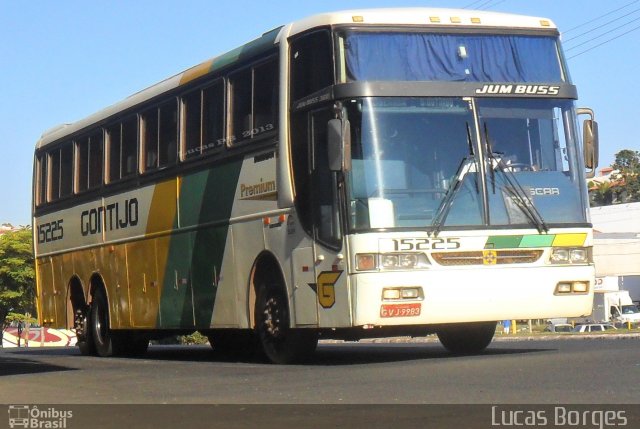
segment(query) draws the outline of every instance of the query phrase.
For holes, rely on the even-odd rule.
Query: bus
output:
[[[591,312],[594,276],[592,236],[585,179],[597,166],[597,126],[592,110],[576,108],[577,90],[571,82],[556,26],[549,19],[478,11],[419,8],[364,10],[320,14],[272,30],[246,44],[167,79],[82,120],[47,131],[37,143],[34,158],[33,225],[37,279],[38,316],[42,326],[75,329],[81,353],[105,356],[145,353],[150,339],[199,331],[221,352],[257,350],[271,362],[284,364],[309,358],[320,339],[358,340],[373,337],[437,335],[444,347],[454,353],[479,353],[491,343],[498,320],[580,316]]]

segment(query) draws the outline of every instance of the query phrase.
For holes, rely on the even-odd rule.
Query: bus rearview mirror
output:
[[[589,115],[591,119],[586,119],[583,123],[583,134],[584,156],[585,167],[590,170],[585,175],[590,178],[595,176],[595,172],[598,165],[599,157],[599,147],[598,124],[595,120],[595,116],[593,110],[586,108],[581,108],[576,110],[578,115]]]
[[[328,163],[330,171],[348,171],[351,167],[351,141],[350,124],[348,120],[332,119],[328,121],[327,136]]]

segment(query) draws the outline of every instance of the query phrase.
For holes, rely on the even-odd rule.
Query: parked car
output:
[[[583,333],[594,332],[602,332],[610,330],[614,330],[617,328],[611,324],[603,323],[595,323],[591,324],[584,324],[575,326],[573,332]]]
[[[573,325],[565,323],[560,323],[556,324],[550,324],[545,328],[545,332],[549,332],[562,333],[570,332],[574,329]]]

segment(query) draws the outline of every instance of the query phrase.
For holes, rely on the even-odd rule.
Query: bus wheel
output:
[[[302,361],[308,358],[316,350],[318,339],[317,333],[312,330],[290,328],[290,320],[287,299],[281,288],[263,286],[258,289],[256,301],[256,329],[259,342],[263,353],[270,362],[278,364],[288,364]]]
[[[95,344],[91,335],[90,322],[90,307],[85,306],[85,308],[76,310],[74,317],[74,327],[76,331],[77,341],[77,345],[82,355],[87,356],[91,356],[96,354]]]
[[[110,329],[109,322],[109,312],[107,299],[103,289],[97,288],[94,294],[91,306],[90,318],[91,322],[90,330],[97,355],[103,357],[108,357],[116,355],[121,350],[121,346],[123,342],[121,338],[116,338],[117,334]]]
[[[496,326],[496,322],[476,322],[474,323],[464,323],[447,325],[438,330],[437,334],[440,341],[445,348],[450,352],[456,354],[474,354],[483,351],[491,342],[495,333]]]

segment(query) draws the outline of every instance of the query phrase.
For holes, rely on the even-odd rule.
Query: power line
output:
[[[584,45],[587,44],[592,43],[593,41],[603,37],[611,34],[611,32],[606,32],[592,38],[586,41],[570,47],[564,50],[567,52]],[[640,20],[640,16],[624,24],[619,26],[616,30],[616,31],[633,23]]]
[[[588,21],[571,28],[563,32],[562,34],[565,34],[582,27],[586,25],[601,19],[616,12],[625,8],[633,4],[638,2],[639,0],[635,0],[621,7],[604,14],[597,17]]]
[[[585,35],[604,27],[621,19],[640,11],[640,7],[626,14],[614,19],[607,22],[599,26],[595,27],[580,34],[571,38],[564,40],[565,43],[579,38]],[[622,26],[627,25],[626,23]],[[632,22],[634,21],[629,21]]]
[[[487,10],[496,6],[502,3],[507,0],[498,0],[497,2],[486,6],[485,8],[484,6],[482,10]]]
[[[632,29],[618,35],[601,43],[591,47],[587,49],[572,56],[568,57],[568,59],[571,59],[581,55],[594,49],[603,45],[619,38],[623,36],[639,29],[640,29],[640,25]]]
[[[486,1],[487,0],[477,0],[463,7],[463,9],[466,9],[474,6],[479,3]]]

